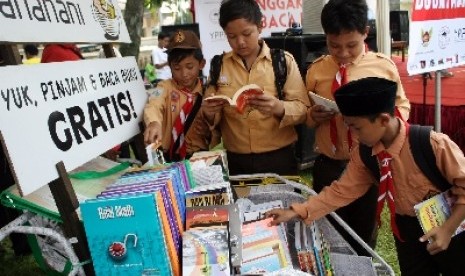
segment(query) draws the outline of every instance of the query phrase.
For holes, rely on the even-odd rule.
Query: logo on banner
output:
[[[450,30],[448,26],[445,26],[441,27],[438,39],[439,48],[444,49],[450,44]]]
[[[92,9],[93,16],[95,21],[99,23],[105,33],[105,37],[109,40],[116,40],[119,38],[120,30],[120,22],[122,18],[120,13],[118,8],[117,10],[111,0],[93,0]]]
[[[421,29],[421,33],[422,45],[423,47],[427,47],[429,44],[429,42],[433,33],[433,29],[431,27],[428,32],[428,30],[425,30]]]

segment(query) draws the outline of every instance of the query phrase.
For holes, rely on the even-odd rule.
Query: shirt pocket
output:
[[[407,181],[406,185],[402,185],[398,188],[400,192],[396,197],[400,200],[411,204],[415,204],[428,198],[432,195],[437,194],[438,190],[434,188],[429,180],[421,172],[412,173],[408,174]]]

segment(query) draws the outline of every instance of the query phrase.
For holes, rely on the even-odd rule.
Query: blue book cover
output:
[[[160,218],[154,194],[144,194],[144,195],[110,198],[95,199],[84,202],[80,205],[82,217],[96,275],[171,275],[171,269]]]

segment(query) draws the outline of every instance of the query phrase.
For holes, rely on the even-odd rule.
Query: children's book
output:
[[[218,225],[228,225],[229,219],[229,206],[208,206],[206,207],[193,207],[187,208],[186,213],[186,230],[197,227],[204,227]]]
[[[153,194],[138,196],[87,200],[80,205],[86,234],[96,275],[171,275],[171,268],[169,260],[163,231],[156,200]]]
[[[338,107],[335,101],[325,98],[315,93],[310,91],[309,94],[310,97],[315,105],[321,105],[325,107],[326,111],[340,112],[339,111]]]
[[[432,229],[441,225],[450,217],[451,213],[451,209],[454,204],[456,200],[456,195],[455,197],[449,189],[428,199],[422,202],[415,205],[414,207],[416,214],[424,233],[426,233]],[[454,234],[454,236],[460,233],[465,230],[465,219],[457,229]]]
[[[249,98],[254,95],[260,95],[264,93],[262,88],[255,84],[249,84],[242,87],[235,92],[232,98],[227,97],[229,96],[221,95],[216,95],[205,98],[205,100],[214,100],[221,99],[225,100],[232,106],[236,106],[237,110],[241,113],[243,113],[246,106]]]
[[[182,275],[188,275],[193,276],[204,275],[227,276],[231,275],[231,270],[229,262],[229,240],[227,226],[216,226],[214,227],[205,227],[193,228],[183,233],[183,250]]]

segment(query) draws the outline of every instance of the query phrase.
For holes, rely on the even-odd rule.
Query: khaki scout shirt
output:
[[[224,147],[231,152],[244,154],[268,152],[282,148],[291,144],[297,140],[297,136],[294,126],[305,121],[307,109],[310,104],[303,81],[296,63],[292,55],[286,52],[285,56],[287,65],[287,79],[283,89],[284,99],[284,116],[280,118],[263,114],[254,109],[248,114],[240,114],[234,106],[227,106],[223,108],[222,112],[216,115],[212,129],[218,126],[222,135]],[[224,53],[221,71],[218,80],[218,92],[212,85],[207,89],[206,96],[213,95],[225,95],[232,98],[235,92],[244,85],[251,84],[256,84],[264,89],[264,93],[278,97],[271,57],[270,48],[262,40],[262,50],[253,64],[250,71],[247,70],[241,58],[232,52]]]
[[[159,122],[162,128],[162,147],[166,152],[170,148],[172,137],[172,131],[174,123],[178,116],[182,107],[187,102],[187,97],[183,92],[179,92],[180,87],[176,83],[174,80],[170,79],[158,83],[157,87],[153,90],[149,92],[149,99],[144,109],[144,121],[147,127],[152,122]],[[200,117],[198,112],[197,115],[191,125],[185,137],[187,152],[189,154],[199,150],[208,150],[208,140],[210,135],[210,131],[207,125]],[[194,104],[198,96],[202,94],[202,86],[200,80],[193,91],[194,97]]]
[[[405,124],[401,123],[400,131],[393,143],[386,151],[392,155],[391,168],[394,185],[394,196],[396,212],[401,215],[415,216],[414,205],[426,199],[428,195],[440,192],[421,171],[414,161],[410,148],[409,140],[406,134]],[[351,158],[346,170],[340,178],[321,191],[319,195],[309,197],[307,202],[300,204],[293,204],[292,208],[304,219],[308,222],[318,219],[332,211],[348,204],[365,194],[370,187],[375,181],[371,173],[361,160],[357,146],[351,153]],[[432,132],[430,142],[435,153],[437,166],[446,179],[455,186],[454,192],[458,197],[456,204],[465,204],[465,158],[463,153],[455,143],[445,134]],[[375,155],[386,149],[380,141],[373,148],[373,154]]]
[[[371,52],[362,53],[353,63],[347,65],[347,78],[348,82],[365,77],[379,77],[388,79],[397,82],[398,86],[396,104],[404,120],[407,121],[409,116],[410,106],[409,100],[406,97],[403,87],[401,83],[399,74],[395,65],[389,58],[382,54]],[[310,116],[307,116],[307,125],[311,127],[316,127],[315,134],[315,151],[337,160],[349,160],[349,150],[347,128],[344,124],[341,114],[336,114],[336,121],[337,131],[338,137],[337,152],[333,153],[330,135],[330,121],[325,122],[317,125]],[[339,68],[339,66],[332,56],[328,55],[316,60],[307,71],[306,82],[307,89],[326,98],[334,100],[331,90],[332,83]],[[353,141],[357,141],[356,137],[353,137]]]

